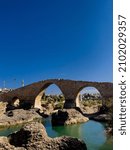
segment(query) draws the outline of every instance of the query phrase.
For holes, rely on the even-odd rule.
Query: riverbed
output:
[[[95,121],[89,120],[88,122],[74,125],[62,126],[60,126],[52,127],[51,122],[51,118],[48,118],[43,120],[43,123],[49,136],[52,137],[57,137],[61,136],[66,135],[79,138],[83,140],[86,144],[88,148],[88,150],[112,150],[113,148],[112,136],[107,136],[104,131],[105,128],[103,123],[102,123]],[[15,127],[5,128],[1,130],[0,131],[0,136],[8,136],[9,134],[14,132],[20,130],[21,126],[13,126]]]

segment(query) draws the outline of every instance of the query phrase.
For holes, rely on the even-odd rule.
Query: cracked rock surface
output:
[[[44,128],[43,124],[36,122],[30,122],[32,123],[25,124],[21,129],[21,130],[8,136],[9,137],[0,137],[0,150],[87,150],[86,144],[81,140],[67,136],[64,136],[55,138],[51,138],[47,135],[45,127]]]

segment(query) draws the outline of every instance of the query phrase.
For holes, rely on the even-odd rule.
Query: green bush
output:
[[[54,107],[55,111],[57,109],[63,109],[64,103],[60,102],[61,103],[57,103]]]
[[[82,103],[80,104],[84,104],[82,105],[90,107],[96,105],[101,106],[102,104],[102,100],[84,100],[80,102]]]

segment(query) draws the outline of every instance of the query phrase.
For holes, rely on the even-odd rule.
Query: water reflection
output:
[[[47,132],[50,137],[57,137],[61,136],[66,135],[79,138],[85,141],[86,145],[87,143],[88,150],[112,150],[112,137],[107,137],[104,131],[104,125],[101,123],[95,121],[91,121],[91,120],[85,123],[74,125],[64,126],[60,126],[52,127],[51,124],[51,118],[47,118],[49,119],[45,120],[44,125],[46,128]]]
[[[49,136],[52,137],[57,137],[61,136],[66,135],[79,138],[85,141],[86,144],[88,148],[88,150],[112,150],[112,136],[108,137],[106,135],[104,132],[104,125],[101,123],[95,121],[91,121],[91,120],[85,123],[74,125],[64,126],[60,126],[52,127],[51,122],[51,118],[47,118],[47,119],[42,120],[43,123]],[[1,130],[0,131],[0,136],[7,136],[12,133],[18,131],[23,126],[13,126],[15,127],[5,128]]]
[[[21,129],[22,125],[21,126],[19,125],[20,126],[15,126],[3,128],[0,129],[0,136],[8,136],[8,135],[17,131]]]

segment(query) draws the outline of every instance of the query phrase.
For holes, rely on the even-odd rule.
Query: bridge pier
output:
[[[72,99],[66,99],[64,105],[65,110],[66,109],[75,108],[76,106],[76,102]]]

